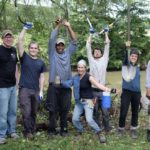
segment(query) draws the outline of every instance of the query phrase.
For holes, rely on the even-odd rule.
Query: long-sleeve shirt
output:
[[[110,42],[109,42],[105,44],[104,53],[102,57],[98,59],[94,59],[93,54],[92,56],[91,42],[87,41],[86,44],[87,53],[90,69],[90,74],[100,83],[104,85],[105,85],[106,79],[106,71],[108,63],[109,57],[109,52]]]
[[[150,88],[150,61],[149,61],[147,66],[146,75],[146,88]]]
[[[68,46],[64,51],[62,54],[57,53],[56,48],[56,41],[58,33],[58,29],[54,29],[51,34],[51,35],[48,46],[49,61],[50,65],[49,76],[49,82],[55,82],[55,79],[57,75],[61,78],[59,79],[63,81],[70,79],[72,75],[71,72],[71,67],[70,63],[71,64],[70,60],[71,56],[77,49],[77,41],[70,41]]]

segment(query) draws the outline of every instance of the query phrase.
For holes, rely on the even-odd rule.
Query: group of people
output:
[[[108,35],[109,31],[108,27],[104,29],[105,39],[104,53],[101,48],[92,48],[92,34],[89,35],[86,44],[87,55],[90,69],[89,74],[87,71],[87,65],[85,60],[79,60],[77,64],[77,74],[72,78],[71,65],[71,57],[77,50],[77,40],[76,35],[72,28],[70,23],[66,20],[61,19],[57,19],[55,28],[51,34],[48,45],[48,53],[50,66],[49,73],[49,82],[46,99],[46,107],[49,113],[49,125],[48,134],[51,136],[58,134],[57,127],[57,119],[59,114],[60,122],[60,130],[59,134],[62,136],[68,135],[67,116],[71,107],[72,89],[73,88],[75,103],[75,107],[73,113],[72,122],[80,135],[85,131],[80,121],[80,116],[84,113],[87,122],[94,131],[101,143],[106,143],[106,138],[102,131],[102,125],[107,133],[112,129],[109,122],[109,109],[102,106],[102,100],[103,92],[118,92],[118,90],[109,88],[106,85],[106,72],[109,59],[109,53],[110,41]],[[18,38],[18,50],[19,60],[17,59],[17,54],[16,49],[12,46],[14,37],[11,30],[4,30],[2,34],[2,39],[3,43],[0,47],[0,144],[6,143],[8,136],[15,139],[19,137],[16,132],[16,123],[17,99],[16,88],[19,88],[19,94],[18,94],[20,110],[21,111],[24,130],[23,133],[26,138],[32,138],[36,132],[36,118],[38,103],[43,97],[43,91],[45,79],[44,74],[47,70],[44,61],[38,58],[39,46],[37,42],[31,42],[28,47],[28,53],[25,52],[24,41],[26,31],[33,27],[27,23],[24,26]],[[125,132],[125,122],[130,102],[132,111],[131,122],[131,135],[133,139],[138,137],[137,131],[138,121],[138,110],[141,96],[140,83],[140,70],[137,64],[139,53],[135,48],[130,48],[130,40],[126,44],[126,55],[122,70],[123,77],[120,112],[118,132],[122,136]],[[69,36],[69,43],[67,47],[63,38],[58,38],[59,30],[62,26],[67,29]],[[101,124],[99,111],[102,110],[103,124]],[[20,62],[21,69],[19,78],[18,61]],[[146,96],[150,97],[149,88]]]

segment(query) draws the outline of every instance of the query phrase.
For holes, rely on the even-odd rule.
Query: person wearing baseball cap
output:
[[[64,45],[65,45],[65,40],[61,38],[58,38],[56,42],[57,45],[61,43]]]
[[[6,143],[6,139],[7,135],[11,135],[9,136],[15,139],[19,137],[18,136],[16,133],[16,121],[17,103],[16,84],[18,80],[17,78],[18,72],[17,61],[18,61],[17,57],[16,48],[12,46],[13,44],[13,38],[14,38],[13,34],[11,30],[4,30],[2,33],[2,41],[3,41],[2,45],[0,45],[0,87],[0,144]]]
[[[2,33],[2,39],[6,37],[8,35],[12,36],[13,38],[13,34],[11,30],[7,29],[8,30],[4,30]]]
[[[47,94],[46,105],[49,112],[50,119],[49,124],[49,131],[48,131],[50,136],[53,135],[57,134],[56,127],[56,113],[59,112],[60,116],[60,135],[62,136],[66,136],[68,132],[67,127],[67,115],[71,105],[71,88],[66,88],[61,86],[63,85],[60,82],[66,81],[70,79],[71,79],[71,66],[70,62],[71,57],[75,52],[77,49],[77,43],[76,36],[70,24],[67,20],[57,19],[56,22],[56,26],[54,30],[52,31],[51,36],[49,41],[48,50],[50,67],[49,76],[49,85]],[[65,38],[58,38],[58,32],[59,30],[62,26],[66,28],[70,36],[69,46],[66,46],[64,39]]]

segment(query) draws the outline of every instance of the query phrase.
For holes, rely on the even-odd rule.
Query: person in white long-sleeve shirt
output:
[[[87,52],[90,69],[90,74],[100,83],[104,85],[106,84],[106,72],[108,64],[109,56],[110,41],[108,35],[108,29],[106,29],[104,33],[105,35],[105,43],[104,52],[102,55],[102,50],[100,48],[96,48],[92,49],[92,37],[91,33],[87,40],[86,45]],[[94,95],[97,99],[97,101],[95,105],[94,116],[94,118],[98,125],[101,126],[100,121],[99,115],[100,116],[99,112],[99,108],[101,109],[103,118],[103,124],[106,132],[110,130],[109,119],[109,113],[108,109],[104,108],[102,108],[101,103],[102,95],[102,91],[93,86],[93,93]]]

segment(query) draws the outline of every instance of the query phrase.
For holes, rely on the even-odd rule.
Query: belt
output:
[[[57,88],[61,88],[62,87],[61,84],[55,83],[54,82],[50,82],[49,85],[50,85]]]
[[[82,102],[86,102],[90,100],[93,100],[91,99],[82,99],[81,97],[80,101]]]
[[[54,82],[50,82],[49,85],[62,85]]]
[[[92,87],[93,91],[99,92],[103,92],[104,91],[97,88],[93,88]]]

